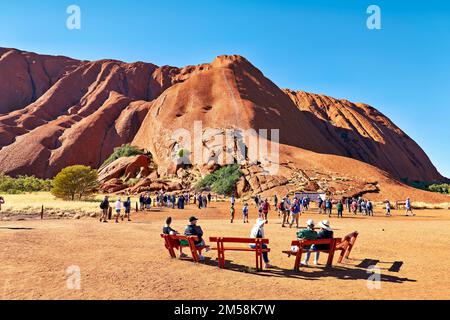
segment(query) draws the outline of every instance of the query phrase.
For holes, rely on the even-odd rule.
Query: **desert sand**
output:
[[[100,223],[97,219],[86,218],[79,220],[48,220],[0,221],[1,260],[0,269],[0,299],[264,299],[450,299],[450,280],[447,275],[450,258],[448,248],[450,244],[450,210],[419,210],[416,217],[405,217],[402,212],[394,211],[392,218],[384,217],[380,207],[375,213],[375,217],[352,216],[347,213],[342,220],[333,216],[330,220],[337,238],[356,230],[361,233],[349,259],[338,265],[336,256],[334,268],[326,270],[323,266],[302,268],[299,273],[292,270],[294,259],[282,254],[282,250],[289,249],[290,241],[295,238],[296,229],[282,228],[275,212],[271,211],[266,229],[266,237],[270,239],[270,259],[275,268],[258,272],[254,271],[254,254],[234,252],[226,254],[227,270],[217,269],[216,252],[205,253],[206,263],[195,264],[188,260],[170,259],[160,235],[165,218],[170,215],[174,220],[173,227],[182,232],[189,216],[196,214],[208,240],[208,236],[239,236],[248,237],[252,224],[243,224],[240,216],[241,204],[237,206],[235,224],[228,223],[228,203],[212,203],[208,209],[200,210],[191,205],[184,211],[165,209],[148,213],[133,214],[133,221],[121,223]],[[369,289],[367,285],[368,273],[365,264],[366,259],[379,260],[376,266],[381,269],[381,289]],[[67,288],[67,269],[71,266],[78,266],[81,271],[81,290],[71,290]],[[312,217],[316,222],[326,218],[314,211],[301,216],[301,223]],[[398,272],[389,271],[395,261],[404,262]],[[256,209],[252,207],[250,213],[251,223],[256,217]],[[321,255],[320,263],[325,264],[326,255]]]

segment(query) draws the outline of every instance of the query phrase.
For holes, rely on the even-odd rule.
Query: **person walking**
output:
[[[410,198],[408,197],[406,200],[405,204],[406,210],[406,216],[410,216],[409,215],[410,212],[412,216],[416,216],[415,215],[412,210],[412,206]]]
[[[343,214],[344,208],[342,201],[342,200],[338,202],[336,206],[338,217],[339,218],[343,218]]]

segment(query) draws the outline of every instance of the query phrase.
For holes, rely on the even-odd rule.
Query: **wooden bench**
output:
[[[195,241],[198,241],[198,237],[196,236],[172,235],[161,234],[161,238],[163,238],[165,242],[165,246],[169,253],[172,258],[176,258],[175,248],[176,249],[180,247],[187,247],[190,249],[192,257],[195,262],[200,262],[199,253],[200,252],[208,246],[201,246],[199,247],[195,245]],[[180,240],[186,241],[189,245],[181,245]]]
[[[294,256],[296,257],[294,265],[294,270],[298,271],[300,266],[302,254],[308,252],[321,252],[328,253],[328,258],[326,266],[331,267],[333,262],[334,254],[336,249],[336,245],[341,242],[341,238],[334,238],[332,239],[308,240],[295,240],[291,242],[291,247],[298,247],[298,251],[292,251],[292,249],[288,251],[282,251],[289,256]],[[327,245],[330,247],[324,250],[312,250],[308,249],[313,245]]]
[[[339,256],[338,263],[342,262],[343,258],[348,259],[359,233],[356,231],[353,232],[345,236],[342,241],[337,244],[336,249],[337,250],[341,251],[340,258]]]
[[[221,237],[210,237],[210,243],[216,243],[216,247],[210,248],[213,250],[217,250],[218,254],[218,262],[219,268],[225,268],[225,251],[232,251],[255,252],[256,264],[256,270],[262,270],[263,266],[263,261],[262,252],[270,252],[270,249],[262,249],[263,244],[268,245],[269,241],[268,239],[252,238],[243,238]],[[241,244],[245,244],[248,246],[236,246],[238,247],[230,246],[225,246],[225,243]],[[250,245],[254,245],[254,248],[251,248]]]

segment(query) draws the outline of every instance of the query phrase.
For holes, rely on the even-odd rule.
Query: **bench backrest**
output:
[[[348,241],[350,243],[354,243],[359,234],[357,231],[355,231],[349,234],[344,237],[343,241]]]
[[[258,243],[265,244],[269,244],[269,239],[261,238],[247,238],[227,237],[210,237],[210,242],[221,242],[226,243],[224,242],[233,243],[253,244]]]
[[[173,235],[161,234],[162,239],[163,238],[167,238],[171,240],[184,240],[188,241],[190,239],[196,241],[198,241],[198,237],[197,236],[193,236],[177,235]]]
[[[334,238],[330,239],[326,239],[310,240],[293,240],[291,244],[291,246],[296,246],[300,248],[302,248],[306,246],[317,245],[330,245],[333,243],[339,243],[341,240],[341,238]]]

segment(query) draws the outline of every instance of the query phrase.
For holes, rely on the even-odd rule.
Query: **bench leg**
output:
[[[342,261],[345,255],[346,251],[346,249],[342,249],[340,254],[339,256],[338,263],[342,263]]]
[[[334,239],[333,241],[330,245],[330,247],[328,255],[327,267],[331,267],[333,263],[333,260],[336,246],[336,242]]]
[[[347,248],[345,256],[346,259],[348,259],[351,252],[354,244],[352,243],[351,242]]]
[[[198,254],[197,249],[193,240],[191,239],[188,240],[189,244],[189,245],[194,262],[199,262],[199,258]]]
[[[302,248],[298,248],[298,250],[296,254],[295,264],[294,265],[294,269],[295,271],[299,271],[301,261],[302,253]]]

